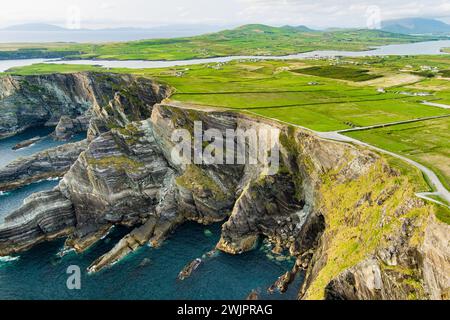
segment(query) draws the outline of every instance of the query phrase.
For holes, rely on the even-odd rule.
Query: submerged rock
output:
[[[32,145],[43,139],[42,137],[35,137],[21,142],[15,145],[12,149],[15,150],[23,149],[24,148]]]
[[[191,262],[183,268],[183,270],[179,273],[178,278],[178,280],[184,280],[192,275],[193,272],[199,267],[202,262],[203,261],[199,258],[197,258]]]
[[[215,249],[214,249],[210,251],[209,251],[202,256],[202,259],[207,259],[217,257],[219,255],[219,251]]]
[[[259,294],[256,290],[252,290],[250,294],[247,296],[246,300],[250,301],[254,301],[259,300]]]
[[[144,258],[139,265],[139,267],[144,267],[150,264],[151,262],[152,261],[148,258]]]

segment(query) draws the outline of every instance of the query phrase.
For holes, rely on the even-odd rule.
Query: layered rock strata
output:
[[[68,170],[71,166],[78,158],[82,151],[86,149],[88,144],[86,140],[79,142],[67,144],[40,152],[28,157],[22,157],[10,163],[4,167],[0,168],[0,191],[8,191],[19,188],[31,183],[50,178],[62,177]]]
[[[115,92],[110,101],[92,106],[87,146],[54,190],[30,197],[22,207],[7,217],[5,225],[0,227],[0,254],[7,255],[27,249],[34,244],[61,236],[69,236],[66,245],[82,251],[99,239],[115,224],[135,228],[110,251],[92,263],[88,271],[96,272],[110,265],[145,244],[156,246],[179,224],[188,219],[206,224],[225,220],[217,248],[231,254],[245,253],[255,247],[259,238],[268,237],[278,251],[288,250],[298,260],[293,272],[306,268],[306,279],[298,298],[313,299],[385,299],[430,298],[439,299],[448,297],[450,255],[448,243],[449,226],[435,219],[434,208],[415,197],[414,179],[399,172],[377,154],[351,145],[323,140],[304,130],[231,112],[206,112],[193,108],[164,104],[152,104],[151,100],[161,100],[170,90],[142,80],[131,92]],[[280,168],[276,174],[269,176],[266,164],[216,165],[180,164],[171,157],[174,145],[171,138],[175,129],[185,129],[193,134],[196,121],[201,121],[204,130],[216,129],[223,134],[230,129],[279,129]],[[296,275],[289,273],[286,285]],[[244,147],[238,139],[233,147]],[[145,84],[149,90],[144,94]]]

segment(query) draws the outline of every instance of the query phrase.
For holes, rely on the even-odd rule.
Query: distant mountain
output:
[[[395,33],[410,34],[432,34],[436,35],[441,34],[450,34],[450,25],[438,20],[433,19],[417,18],[405,18],[407,19],[390,20],[382,22],[382,30],[391,32]]]
[[[259,24],[246,24],[248,25],[243,25],[234,29],[235,30],[254,32],[260,32],[258,33],[265,32],[267,33],[284,31],[297,32],[312,32],[316,31],[307,27],[302,25],[298,26],[293,26],[287,25],[280,27],[275,27],[267,25]]]
[[[297,26],[292,26],[286,25],[288,26],[283,26],[282,28],[294,30],[300,32],[312,32],[317,31],[303,25]]]
[[[268,35],[273,36],[290,35],[304,33],[311,33],[316,31],[304,26],[289,26],[275,27],[267,25],[261,24],[246,24],[248,25],[243,25],[236,28],[221,31],[210,35],[216,37],[239,38],[246,37],[246,38],[255,36],[264,37]]]
[[[109,28],[95,29],[70,29],[50,24],[36,23],[31,23],[29,24],[25,24],[15,25],[4,28],[0,28],[0,31],[11,31],[15,32],[19,31],[30,32],[34,31],[35,32],[171,32],[169,31],[178,32],[186,32],[190,31],[205,32],[211,32],[223,30],[223,26],[197,25],[169,25],[152,27],[148,28],[130,27]]]
[[[56,32],[67,31],[68,29],[54,25],[49,24],[37,23],[31,23],[27,24],[22,24],[10,26],[2,29],[0,29],[2,31],[28,31],[47,32]]]
[[[223,30],[225,26],[204,25],[200,24],[172,25],[159,26],[148,28],[127,27],[94,29],[70,29],[50,24],[34,23],[32,24],[26,24],[16,25],[0,29],[0,43],[3,42],[94,42],[129,41],[146,39],[165,38],[183,37],[194,36]]]

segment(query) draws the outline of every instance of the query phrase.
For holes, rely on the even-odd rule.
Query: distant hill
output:
[[[314,32],[317,30],[315,30],[303,25],[297,26],[292,26],[286,25],[288,26],[283,26],[282,28],[294,30],[300,32]]]
[[[74,59],[85,59],[150,60],[181,60],[228,56],[252,56],[287,55],[318,50],[363,51],[378,46],[436,40],[446,38],[442,36],[417,35],[400,34],[380,30],[354,29],[338,31],[315,31],[303,26],[290,26],[276,27],[260,24],[250,24],[231,29],[200,35],[185,37],[161,37],[162,32],[156,32],[150,35],[139,32],[139,37],[144,40],[123,42],[118,46],[114,41],[99,43],[96,47],[88,43],[97,41],[101,37],[95,36],[93,41],[71,41],[76,43],[58,44],[56,50],[54,44],[49,46],[39,45],[40,50],[24,50],[0,52],[0,59],[11,59],[16,55],[35,58],[41,55],[46,57],[50,54],[58,54],[63,57]],[[80,32],[50,32],[53,40],[58,35],[62,35],[63,41],[67,42]],[[107,32],[103,34],[124,38],[125,33],[118,32]],[[83,32],[88,35],[94,35],[100,32]],[[19,42],[15,34],[14,41]],[[158,38],[150,38],[157,34]],[[134,37],[138,33],[132,33]],[[33,37],[35,33],[30,33]]]
[[[23,24],[15,25],[4,28],[0,28],[0,31],[10,31],[15,32],[19,31],[28,32],[143,32],[171,32],[169,31],[178,32],[186,32],[193,31],[201,33],[204,32],[213,32],[222,30],[223,27],[219,26],[188,24],[190,25],[175,25],[159,26],[147,28],[131,27],[108,28],[96,29],[89,29],[85,28],[79,29],[70,29],[51,24],[37,23],[31,23],[27,24]]]
[[[280,27],[275,27],[267,25],[259,24],[247,24],[230,30],[226,30],[222,32],[229,33],[233,33],[239,35],[243,33],[254,34],[264,34],[285,33],[309,32],[314,32],[316,31],[305,26],[291,26],[287,25]]]
[[[382,30],[391,32],[395,33],[410,34],[432,34],[436,35],[441,34],[450,34],[450,25],[438,20],[433,19],[417,18],[408,18],[406,19],[390,20],[382,22]]]
[[[55,32],[68,31],[68,29],[54,25],[49,24],[37,23],[30,23],[28,24],[23,24],[15,25],[0,29],[2,31],[28,31],[47,32]]]
[[[186,24],[157,26],[149,28],[129,27],[108,28],[98,29],[69,29],[51,24],[33,23],[31,24],[23,24],[11,26],[1,29],[0,27],[0,43],[5,42],[23,42],[27,43],[38,42],[103,42],[130,41],[146,39],[168,38],[194,36],[223,30],[225,26],[221,26],[198,24]]]

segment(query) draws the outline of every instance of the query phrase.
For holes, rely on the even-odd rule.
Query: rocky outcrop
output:
[[[438,221],[435,216],[435,207],[426,204],[415,196],[413,184],[408,177],[402,176],[379,159],[361,176],[353,180],[342,176],[342,171],[332,174],[320,189],[320,211],[324,214],[325,228],[310,264],[300,297],[306,299],[343,299],[347,300],[406,299],[445,299],[449,286],[449,260],[448,239],[450,226]]]
[[[53,190],[34,194],[25,200],[24,205],[19,209],[5,218],[5,222],[0,227],[0,255],[5,256],[28,249],[37,243],[44,241],[48,241],[63,236],[67,236],[73,232],[76,222],[72,204],[59,190]]]
[[[6,166],[0,169],[0,191],[9,191],[43,179],[61,177],[67,172],[70,167],[78,158],[82,151],[86,149],[88,144],[86,140],[80,142],[72,143],[43,151],[28,157],[19,158]]]
[[[168,233],[186,220],[208,223],[225,221],[217,248],[228,253],[237,254],[252,250],[260,237],[269,238],[277,252],[287,251],[298,259],[295,268],[281,277],[276,285],[284,292],[299,270],[306,270],[306,277],[300,297],[307,299],[372,299],[447,298],[449,277],[448,226],[434,219],[434,207],[415,198],[413,181],[395,170],[377,154],[351,145],[323,140],[309,132],[270,121],[225,111],[205,112],[197,109],[163,103],[154,105],[153,101],[162,100],[169,90],[148,80],[141,80],[114,94],[108,102],[94,104],[90,111],[87,148],[82,152],[55,189],[29,198],[22,208],[8,216],[5,225],[0,227],[0,254],[5,255],[21,251],[37,243],[59,236],[68,236],[66,244],[81,252],[102,237],[114,224],[135,228],[108,252],[94,261],[89,268],[89,272],[96,272],[116,262],[146,243],[157,247]],[[223,135],[229,130],[276,129],[280,153],[279,170],[271,175],[268,163],[250,164],[181,164],[172,154],[174,143],[171,138],[176,129],[183,129],[192,134],[198,120],[204,129],[214,129]],[[233,148],[247,150],[248,142],[234,139]],[[263,137],[259,141],[266,147],[261,154],[268,154],[273,144]]]
[[[90,115],[83,115],[73,119],[67,116],[62,116],[59,121],[57,125],[53,134],[54,139],[62,141],[67,141],[76,134],[81,133],[87,132],[90,122]]]
[[[442,299],[449,300],[450,298],[450,245],[450,229],[449,225],[444,224],[437,220],[435,215],[431,215],[427,224],[423,238],[423,242],[419,246],[420,266],[424,283],[425,283],[425,291],[428,292],[431,299]]]
[[[133,76],[101,73],[77,73],[73,74],[57,74],[29,76],[15,76],[9,75],[0,78],[0,134],[0,138],[11,136],[28,128],[39,126],[58,126],[55,137],[65,139],[77,131],[86,129],[87,121],[91,116],[90,110],[95,107],[100,108],[109,106],[111,100],[118,99],[118,97],[130,97],[128,103],[124,104],[124,108],[130,108],[136,115],[136,109],[159,102],[168,95],[168,89],[163,86],[157,86],[150,80]],[[152,86],[158,91],[151,91]]]
[[[38,136],[18,143],[11,149],[14,150],[19,150],[25,148],[34,144],[38,142],[43,138]]]

